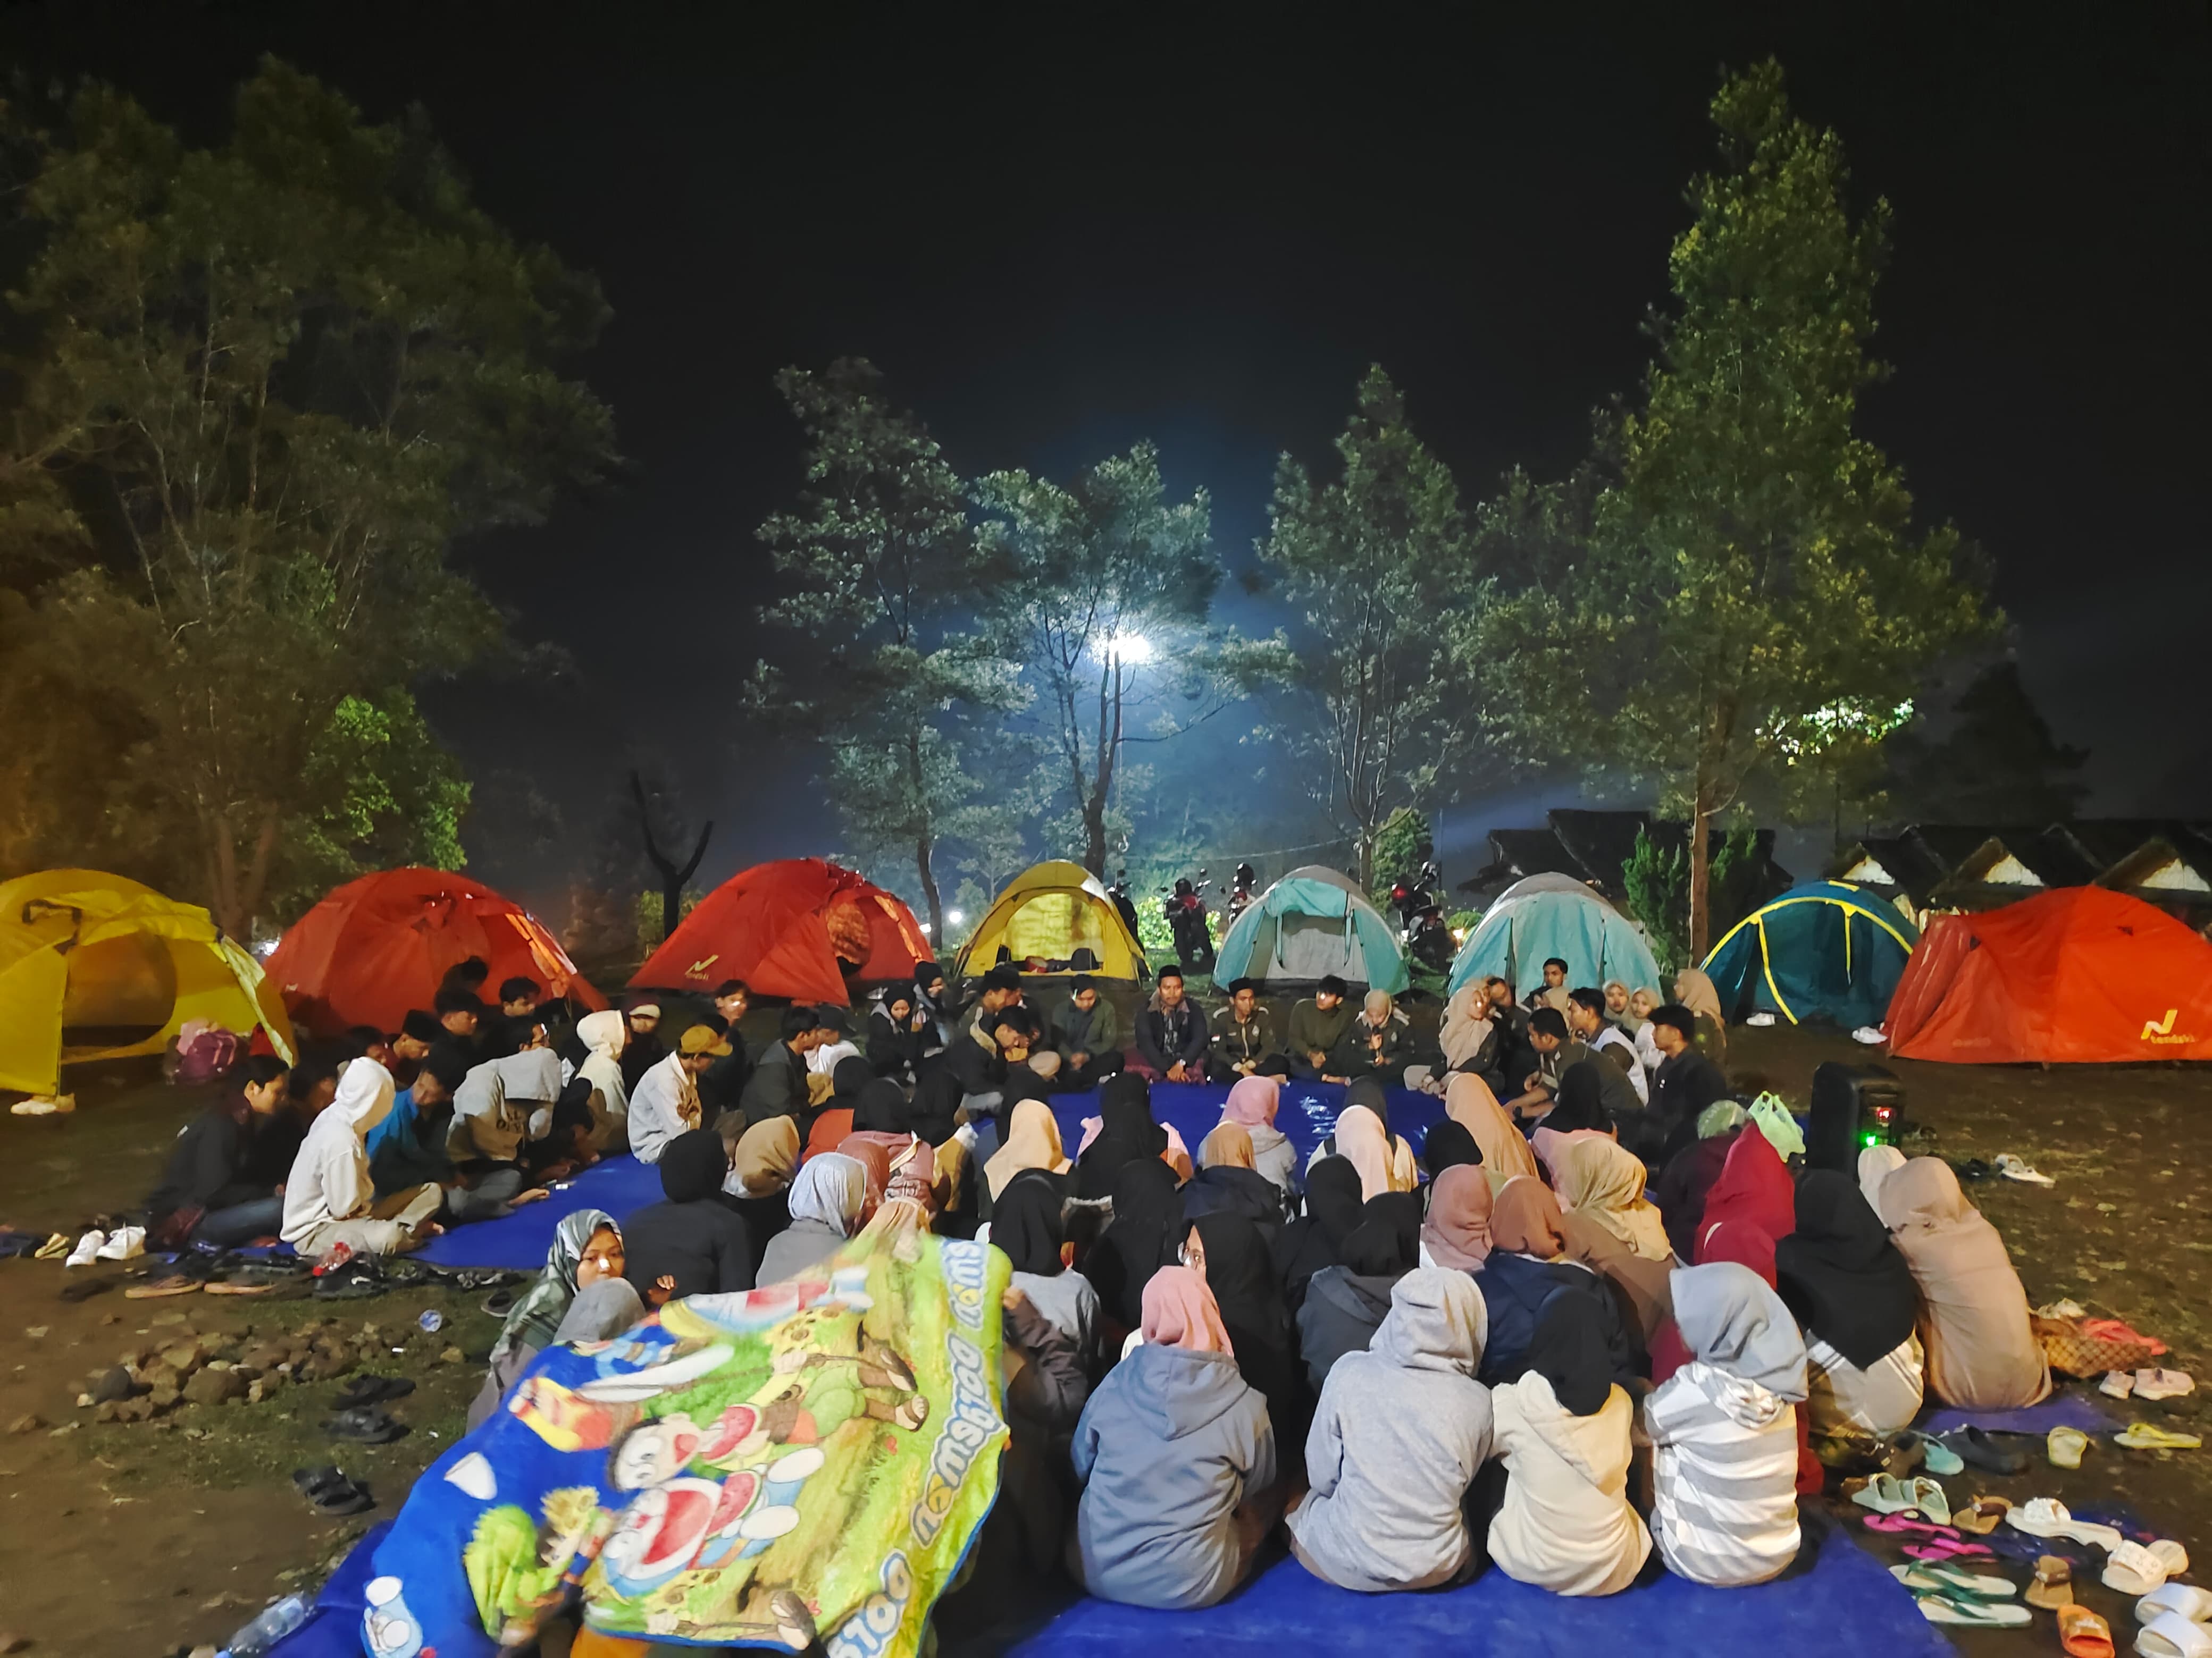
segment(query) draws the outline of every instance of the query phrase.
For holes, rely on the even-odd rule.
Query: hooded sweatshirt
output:
[[[489,1060],[471,1068],[455,1093],[453,1114],[448,1127],[447,1154],[457,1163],[481,1160],[512,1163],[520,1154],[535,1109],[557,1102],[562,1091],[558,1058],[549,1049],[537,1048]]]
[[[1303,1562],[1339,1587],[1370,1593],[1426,1588],[1462,1576],[1474,1555],[1461,1504],[1468,1487],[1492,1448],[1490,1393],[1474,1380],[1486,1329],[1483,1300],[1464,1272],[1431,1267],[1407,1273],[1394,1286],[1389,1313],[1367,1351],[1347,1354],[1329,1372],[1306,1443],[1310,1493],[1286,1519]]]
[[[1211,1606],[1237,1586],[1243,1563],[1231,1518],[1247,1492],[1263,1490],[1275,1480],[1275,1448],[1265,1400],[1241,1379],[1233,1353],[1148,1341],[1115,1365],[1091,1397],[1079,1421],[1072,1449],[1073,1471],[1085,1485],[1077,1515],[1084,1586],[1095,1596],[1133,1605],[1182,1610]]]
[[[392,1075],[380,1063],[363,1057],[345,1065],[333,1103],[317,1116],[297,1153],[287,1180],[281,1236],[295,1246],[325,1225],[368,1215],[374,1199],[374,1186],[364,1139],[391,1111],[396,1093]]]
[[[1285,1193],[1297,1190],[1298,1158],[1296,1147],[1274,1125],[1279,1102],[1280,1080],[1262,1075],[1243,1078],[1231,1087],[1221,1121],[1237,1123],[1246,1128],[1252,1142],[1255,1169]]]
[[[627,1114],[629,1142],[633,1155],[642,1163],[658,1163],[669,1143],[678,1136],[701,1127],[701,1103],[693,1077],[684,1067],[680,1052],[672,1052],[658,1061],[641,1077],[630,1096]]]
[[[1491,1527],[1487,1543],[1492,1560],[1510,1577],[1566,1595],[1589,1596],[1616,1593],[1631,1584],[1650,1552],[1650,1537],[1626,1496],[1634,1412],[1626,1394],[1616,1384],[1591,1413],[1578,1416],[1562,1404],[1548,1376],[1533,1368],[1516,1382],[1492,1391],[1495,1437],[1510,1473],[1504,1502]]]
[[[1786,1307],[1752,1270],[1731,1261],[1680,1269],[1673,1276],[1677,1327],[1692,1357],[1646,1399],[1643,1418],[1655,1452],[1655,1501],[1650,1523],[1661,1556],[1674,1574],[1712,1587],[1734,1587],[1765,1582],[1784,1570],[1797,1554],[1801,1539],[1796,1499],[1797,1448],[1793,1400],[1805,1396],[1805,1345]]]

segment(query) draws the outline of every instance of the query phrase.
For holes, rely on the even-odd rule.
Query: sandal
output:
[[[204,1287],[205,1294],[218,1296],[252,1296],[268,1294],[277,1287],[275,1280],[268,1280],[254,1283],[244,1283],[218,1280],[207,1282]]]
[[[489,1317],[504,1319],[511,1311],[518,1298],[511,1289],[501,1288],[485,1298],[481,1306],[482,1311]]]
[[[2143,1625],[2137,1634],[2134,1649],[2144,1658],[2212,1658],[2212,1637],[2204,1625],[2172,1612],[2162,1612]]]
[[[406,1436],[409,1427],[381,1411],[366,1406],[342,1410],[336,1417],[322,1424],[325,1433],[333,1437],[368,1444],[386,1444]]]
[[[1977,1494],[1965,1508],[1954,1510],[1950,1523],[1962,1531],[1985,1537],[1996,1531],[2012,1505],[2008,1499]]]
[[[1929,1474],[1938,1476],[1954,1475],[1964,1472],[1965,1463],[1959,1455],[1940,1439],[1909,1430],[1899,1433],[1893,1439],[1894,1455],[1888,1471],[1901,1475],[1910,1471],[1907,1467],[1900,1466],[1896,1458],[1905,1457],[1925,1467]]]
[[[2143,1546],[2126,1540],[2111,1552],[2101,1576],[2104,1584],[2132,1598],[2145,1597],[2163,1587],[2168,1575],[2164,1561]]]
[[[2063,1650],[2075,1658],[2113,1658],[2116,1649],[2107,1622],[2085,1606],[2075,1603],[2057,1609],[2057,1630]]]
[[[355,1376],[337,1394],[336,1402],[343,1410],[355,1410],[384,1401],[405,1396],[414,1391],[416,1383],[407,1377],[385,1377],[370,1375]]]
[[[1915,1510],[1917,1506],[1911,1487],[1904,1480],[1893,1474],[1882,1473],[1869,1478],[1863,1484],[1846,1486],[1847,1493],[1854,1503],[1885,1516]]]
[[[1927,1542],[1906,1545],[1902,1551],[1908,1558],[1923,1562],[1937,1564],[1959,1559],[1984,1560],[1996,1558],[1995,1552],[1985,1545],[1938,1538]]]
[[[1937,1437],[1941,1443],[1967,1464],[1996,1474],[2014,1475],[2025,1472],[2028,1460],[2020,1453],[1999,1445],[1992,1436],[1979,1427],[1969,1426]]]
[[[2074,1602],[2070,1563],[2058,1556],[2045,1555],[2038,1560],[2032,1581],[2027,1587],[2024,1597],[2027,1604],[2052,1611]]]
[[[302,1469],[295,1471],[292,1482],[318,1512],[334,1517],[364,1512],[376,1505],[365,1488],[349,1479],[334,1466],[314,1470]]]
[[[180,1273],[173,1273],[125,1291],[126,1299],[161,1298],[197,1292],[203,1287],[199,1279]]]
[[[2135,1422],[2114,1436],[2114,1442],[2132,1448],[2162,1450],[2198,1449],[2203,1442],[2198,1436],[2165,1430],[2143,1422]]]
[[[2163,1613],[2173,1613],[2191,1621],[2204,1622],[2212,1619],[2212,1590],[2170,1582],[2137,1601],[2135,1610],[2137,1621],[2146,1623]]]
[[[2195,1391],[2193,1380],[2187,1372],[2162,1367],[2136,1370],[2132,1377],[2135,1396],[2140,1399],[2154,1400],[2186,1395]]]
[[[32,1259],[40,1260],[64,1258],[70,1253],[74,1242],[66,1234],[57,1233],[52,1235],[32,1254]]]
[[[2109,1551],[2116,1548],[2125,1540],[2116,1527],[2075,1519],[2063,1503],[2055,1498],[2036,1497],[2013,1507],[2006,1515],[2006,1523],[2014,1528],[2040,1538],[2060,1538]]]
[[[66,1303],[81,1303],[115,1287],[116,1280],[112,1278],[94,1278],[75,1280],[66,1283],[58,1293],[60,1299]]]
[[[1973,1626],[2018,1628],[2033,1623],[2033,1615],[2026,1606],[2009,1602],[1981,1600],[1972,1597],[1925,1593],[1915,1598],[1924,1618],[1933,1623]]]
[[[2010,1599],[2017,1594],[2016,1587],[2007,1579],[1977,1575],[1939,1565],[1892,1566],[1890,1574],[1907,1588],[1917,1591],[1931,1591],[1988,1600]]]
[[[2073,1470],[2081,1468],[2082,1455],[2090,1444],[2087,1436],[2078,1429],[2062,1425],[2050,1429],[2046,1440],[2046,1454],[2051,1465],[2064,1469]]]
[[[1883,1533],[1958,1542],[1962,1540],[1958,1532],[1948,1525],[1937,1525],[1903,1514],[1869,1516],[1863,1521],[1866,1529]]]

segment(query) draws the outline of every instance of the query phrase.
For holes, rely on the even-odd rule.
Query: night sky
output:
[[[1832,6],[1608,9],[1507,21],[1489,8],[1287,14],[1201,33],[1181,11],[1011,9],[963,33],[929,10],[878,22],[857,9],[599,6],[64,4],[0,11],[0,50],[36,75],[106,78],[202,143],[219,137],[230,89],[269,51],[340,87],[378,119],[419,100],[495,217],[602,279],[615,320],[582,371],[614,410],[629,469],[620,486],[565,507],[550,526],[461,550],[526,638],[564,647],[577,671],[558,685],[458,687],[429,704],[474,769],[527,773],[586,832],[632,749],[662,756],[724,826],[703,874],[835,844],[834,826],[801,762],[748,739],[732,695],[757,645],[749,610],[767,569],[751,531],[798,483],[798,434],[769,383],[779,366],[870,355],[968,474],[1012,465],[1059,473],[1151,435],[1176,490],[1212,490],[1218,544],[1234,568],[1248,564],[1279,450],[1322,461],[1368,361],[1383,362],[1472,499],[1515,462],[1550,476],[1587,452],[1589,410],[1637,384],[1686,179],[1712,157],[1705,111],[1721,67],[1779,55],[1800,112],[1841,131],[1859,190],[1896,210],[1878,349],[1897,372],[1869,401],[1864,428],[1903,465],[1926,522],[1951,519],[1992,555],[2027,682],[2063,738],[2093,750],[2097,810],[2212,811],[2202,660],[2212,579],[2206,550],[2212,39],[2203,3],[2102,9]],[[1465,874],[1475,831],[1540,808],[1527,791],[1450,810],[1449,875]]]

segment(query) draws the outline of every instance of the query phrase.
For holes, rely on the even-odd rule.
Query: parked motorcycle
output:
[[[1424,911],[1437,906],[1436,894],[1442,885],[1441,870],[1432,859],[1424,862],[1413,878],[1402,878],[1394,883],[1389,897],[1400,919],[1401,944],[1410,945],[1418,920]]]
[[[1234,872],[1232,890],[1224,908],[1224,932],[1249,908],[1255,897],[1258,881],[1257,872],[1249,862],[1240,862]]]
[[[1449,972],[1456,952],[1456,945],[1440,906],[1431,904],[1415,917],[1405,942],[1408,956],[1438,975]]]
[[[1214,963],[1214,952],[1206,908],[1201,896],[1209,884],[1205,878],[1206,872],[1200,868],[1196,883],[1186,878],[1178,878],[1165,896],[1164,910],[1181,960],[1189,971],[1210,975]]]
[[[1127,928],[1132,938],[1139,937],[1139,919],[1137,911],[1130,893],[1128,872],[1125,869],[1118,869],[1113,882],[1107,885],[1107,893]]]

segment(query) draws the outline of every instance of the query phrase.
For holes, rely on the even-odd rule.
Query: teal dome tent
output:
[[[1662,996],[1659,970],[1645,941],[1632,922],[1589,887],[1563,874],[1546,873],[1528,877],[1499,894],[1454,960],[1448,986],[1453,993],[1474,979],[1492,975],[1508,980],[1522,997],[1542,983],[1542,963],[1554,956],[1568,963],[1567,987],[1599,987],[1613,978]]]
[[[1397,994],[1409,985],[1408,969],[1390,924],[1348,877],[1321,866],[1304,866],[1273,883],[1238,916],[1218,947],[1213,976],[1217,986],[1249,976],[1265,991],[1288,990],[1334,973],[1352,985]]]
[[[1795,886],[1746,917],[1717,943],[1703,965],[1731,1020],[1761,1010],[1796,1023],[1826,1019],[1846,1029],[1880,1025],[1919,933],[1914,925],[1877,894],[1848,884],[1822,881]]]

